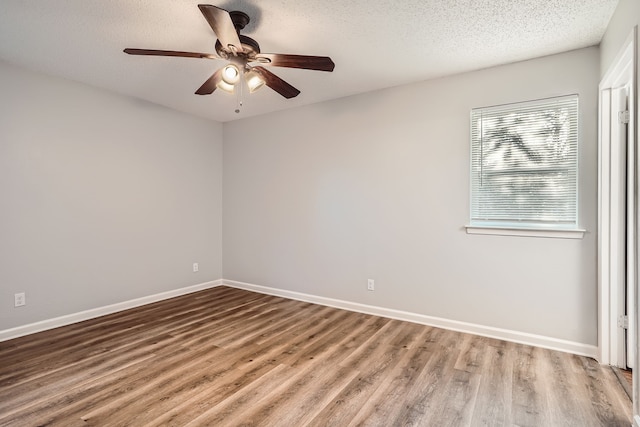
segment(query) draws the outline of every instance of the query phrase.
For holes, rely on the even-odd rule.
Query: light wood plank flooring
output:
[[[103,317],[0,343],[0,426],[11,426],[347,426],[631,426],[631,404],[612,370],[589,358],[455,332],[224,287],[219,287]]]

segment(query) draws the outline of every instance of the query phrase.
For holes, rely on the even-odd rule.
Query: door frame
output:
[[[618,365],[625,360],[624,347],[624,335],[618,326],[618,317],[625,314],[625,294],[624,283],[616,285],[612,278],[619,274],[618,267],[611,262],[612,248],[614,253],[620,244],[620,236],[611,235],[612,225],[614,231],[620,227],[617,208],[612,206],[612,176],[617,172],[611,170],[611,102],[609,95],[612,89],[628,86],[628,109],[630,113],[627,142],[627,167],[630,175],[627,180],[627,253],[627,281],[630,285],[632,299],[629,319],[632,323],[633,336],[629,335],[632,342],[627,344],[632,348],[634,366],[638,369],[640,365],[638,314],[638,236],[637,225],[640,221],[638,217],[638,195],[637,110],[637,27],[634,27],[612,65],[605,74],[599,86],[598,194],[598,350],[600,363],[614,365]],[[635,424],[640,427],[640,382],[635,374],[633,380],[633,411]]]

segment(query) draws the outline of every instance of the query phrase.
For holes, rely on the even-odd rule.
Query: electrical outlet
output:
[[[199,264],[197,263],[193,263],[193,272],[198,272],[199,270]]]
[[[14,303],[15,307],[23,306],[26,305],[26,294],[23,292],[19,293],[16,293],[14,296]]]
[[[367,289],[370,291],[374,291],[375,289],[374,280],[372,279],[368,279],[367,285]]]

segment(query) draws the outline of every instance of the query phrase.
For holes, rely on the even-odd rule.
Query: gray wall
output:
[[[607,70],[611,67],[616,56],[620,51],[632,30],[634,26],[640,25],[640,0],[620,0],[615,12],[610,21],[600,46],[601,51],[600,72],[600,77],[603,77]],[[640,44],[638,44],[638,57],[640,57]],[[640,68],[638,71],[640,77]]]
[[[224,278],[304,293],[596,345],[596,166],[597,87],[599,72],[599,49],[589,48],[558,55],[375,92],[224,124],[223,235]],[[580,225],[589,231],[583,240],[467,235],[464,230],[469,210],[469,116],[471,108],[574,93],[580,95]],[[376,279],[376,292],[366,291],[366,278]]]
[[[222,125],[68,81],[36,74],[0,61],[0,330],[154,294],[221,278]],[[27,306],[13,308],[13,293],[26,291]],[[200,273],[192,273],[192,262],[200,262]]]
[[[221,125],[188,116],[146,103],[0,63],[0,316],[0,330],[221,278],[234,280],[590,344],[596,344],[596,122],[599,49],[592,48],[351,97]],[[580,94],[581,124],[580,225],[589,231],[583,240],[467,235],[464,231],[469,209],[469,112],[470,108],[572,93]],[[13,308],[13,292],[27,291],[27,307]],[[376,292],[366,292],[366,278],[376,279]],[[200,273],[191,273],[191,262],[200,262]]]

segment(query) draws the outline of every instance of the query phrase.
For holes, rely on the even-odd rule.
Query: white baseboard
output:
[[[222,279],[208,282],[101,307],[0,331],[0,342],[34,333],[67,325],[182,295],[222,285],[297,300],[363,313],[421,324],[529,345],[586,356],[597,359],[598,351],[596,346],[516,331],[474,324],[381,307],[357,303],[241,282]]]
[[[0,331],[0,342],[19,337],[87,320],[136,307],[171,298],[222,285],[223,279],[203,283],[156,294],[114,304],[54,318]]]
[[[450,330],[482,336],[523,344],[571,353],[597,359],[598,351],[597,346],[522,332],[480,325],[397,310],[340,300],[263,286],[223,279],[223,285],[246,290],[308,302],[373,315],[437,327]]]

